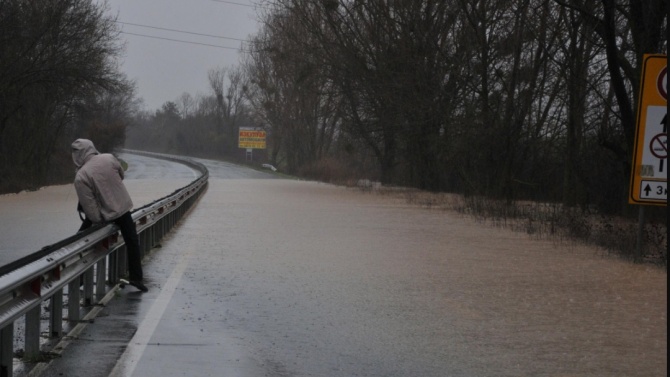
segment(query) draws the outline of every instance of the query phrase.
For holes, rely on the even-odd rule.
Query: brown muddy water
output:
[[[284,180],[211,180],[208,192],[154,259],[164,261],[188,249],[198,250],[184,275],[183,301],[189,304],[170,314],[183,323],[197,322],[205,339],[212,334],[223,334],[228,345],[253,356],[271,376],[667,376],[667,272],[655,267],[636,265],[605,256],[599,249],[532,239],[522,233],[489,227],[452,212],[420,209],[391,198],[324,184]]]

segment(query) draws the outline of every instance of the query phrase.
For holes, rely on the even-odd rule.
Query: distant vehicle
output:
[[[272,170],[274,172],[278,171],[277,170],[273,165],[269,164],[262,164],[262,167],[268,169]]]

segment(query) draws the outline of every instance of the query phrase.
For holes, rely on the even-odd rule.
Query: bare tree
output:
[[[236,142],[236,133],[239,128],[240,121],[246,117],[246,92],[248,88],[244,72],[237,68],[219,68],[210,70],[208,75],[210,86],[216,102],[216,110],[217,122],[223,141],[223,147],[228,154],[233,154],[237,147]]]
[[[177,104],[179,109],[180,115],[184,118],[190,117],[194,111],[196,102],[192,95],[188,93],[184,92],[177,101]]]
[[[292,167],[301,164],[314,135],[307,126],[338,112],[334,136],[343,142],[334,143],[349,153],[356,147],[360,156],[375,155],[382,181],[434,190],[453,190],[513,199],[528,198],[563,201],[567,205],[613,202],[621,209],[622,201],[613,192],[625,190],[625,179],[611,177],[629,162],[633,126],[632,109],[639,82],[639,66],[643,52],[666,52],[668,43],[661,37],[667,28],[667,1],[602,0],[588,4],[571,0],[488,0],[466,1],[423,0],[419,1],[383,0],[357,1],[339,0],[275,0],[266,8],[265,23],[251,54],[253,64],[247,65],[253,84],[249,93],[256,112],[269,128],[277,158],[284,155]],[[316,108],[326,103],[338,105],[320,108],[319,116],[308,116],[307,108]]]
[[[573,0],[553,0],[562,6],[579,12],[592,26],[600,38],[604,47],[611,86],[616,102],[626,143],[622,146],[610,140],[604,142],[625,161],[631,161],[635,132],[635,112],[643,55],[647,53],[667,53],[667,16],[670,11],[670,4],[664,0],[637,1],[633,0],[599,0],[597,8],[589,7]]]
[[[304,46],[312,39],[313,34],[301,24],[298,15],[285,14],[281,16],[271,16],[267,19],[264,33],[257,38],[247,68],[250,78],[250,86],[248,96],[262,123],[268,126],[271,143],[271,154],[273,163],[285,162],[288,172],[295,172],[320,160],[328,153],[341,118],[341,102],[337,93],[333,92],[329,77],[325,75],[318,56]]]
[[[20,180],[23,173],[29,176],[19,185],[42,185],[49,177],[52,152],[62,149],[61,139],[71,123],[86,105],[88,99],[102,94],[126,91],[128,87],[114,60],[121,48],[117,41],[118,32],[114,20],[106,16],[104,6],[95,5],[89,0],[47,0],[43,1],[8,0],[0,2],[0,157],[0,173],[7,181]]]

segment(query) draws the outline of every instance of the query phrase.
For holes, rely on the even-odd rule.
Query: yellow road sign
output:
[[[629,203],[634,204],[667,205],[667,64],[667,55],[645,54],[640,89],[640,97],[637,112],[636,138],[629,192]]]
[[[238,142],[238,148],[255,149],[266,149],[266,132],[261,130],[245,129],[239,129]]]

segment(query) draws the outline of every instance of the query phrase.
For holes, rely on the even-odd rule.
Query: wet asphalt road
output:
[[[667,273],[651,267],[637,266],[604,257],[592,249],[573,245],[563,246],[498,229],[493,229],[454,214],[410,207],[393,199],[319,183],[270,178],[262,172],[248,172],[258,179],[238,179],[227,164],[208,162],[212,178],[206,194],[165,240],[144,260],[149,293],[141,294],[130,288],[118,292],[99,317],[71,342],[63,356],[53,361],[44,376],[224,376],[235,377],[278,376],[465,377],[496,376],[667,376]]]

